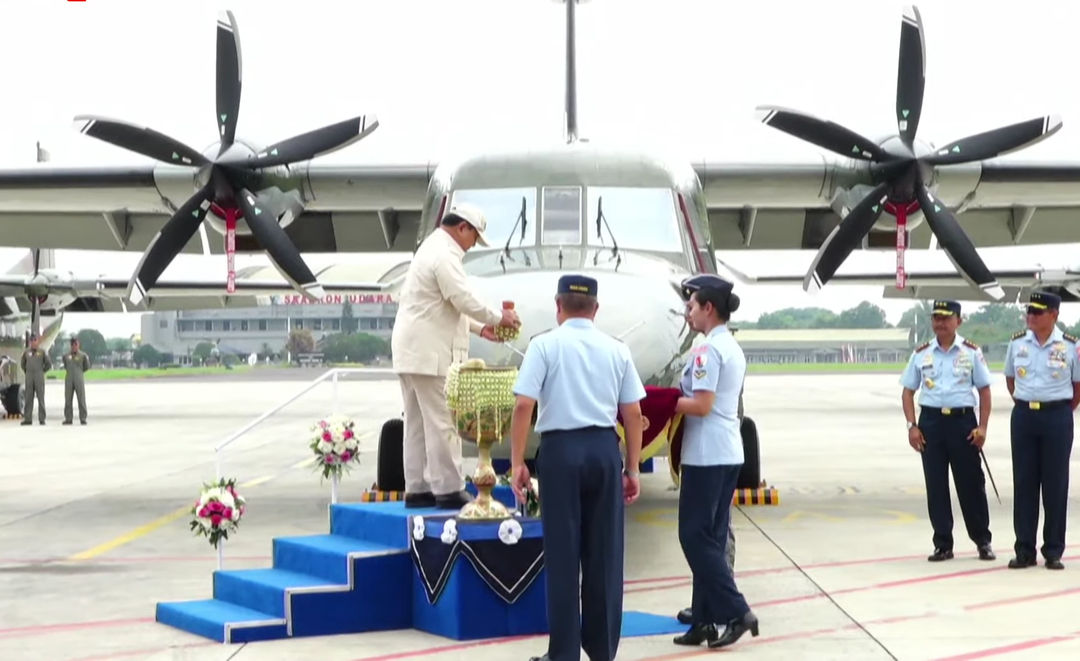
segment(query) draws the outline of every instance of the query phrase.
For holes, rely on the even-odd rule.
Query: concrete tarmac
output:
[[[762,623],[760,637],[743,639],[726,653],[765,659],[890,659],[1073,658],[1080,656],[1080,552],[1067,548],[1064,571],[1006,569],[1012,553],[1012,485],[1009,443],[1009,400],[1002,376],[994,375],[994,406],[986,452],[1003,501],[999,505],[987,483],[997,561],[978,561],[954,496],[956,559],[938,564],[925,561],[932,548],[919,457],[907,444],[896,374],[838,375],[752,375],[746,384],[746,411],[759,425],[764,479],[780,491],[781,505],[739,507],[735,513],[738,585]],[[47,425],[24,427],[16,420],[0,421],[0,659],[175,659],[224,660],[310,658],[365,661],[401,659],[524,659],[546,650],[546,636],[463,643],[409,630],[223,646],[154,622],[155,602],[210,598],[216,554],[206,541],[189,533],[187,510],[203,482],[214,479],[214,446],[271,408],[284,402],[306,387],[304,381],[228,379],[88,383],[89,426],[62,426],[63,383],[46,385]],[[268,567],[273,536],[326,533],[330,491],[309,462],[308,427],[332,409],[332,386],[325,384],[304,395],[227,448],[222,456],[225,475],[237,478],[250,505],[240,530],[225,546],[225,568]],[[689,572],[676,538],[676,497],[664,464],[643,479],[643,497],[629,509],[625,608],[672,615],[689,602]],[[374,482],[377,433],[384,420],[401,413],[400,391],[390,374],[387,379],[350,379],[337,386],[343,411],[353,416],[363,434],[361,465],[342,479],[341,501],[355,500]],[[713,652],[676,647],[668,636],[622,639],[619,660],[692,658]],[[1069,542],[1073,544],[1080,523],[1074,507],[1069,516]]]

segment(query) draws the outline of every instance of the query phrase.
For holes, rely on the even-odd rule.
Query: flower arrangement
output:
[[[509,428],[516,399],[512,389],[518,375],[515,367],[488,367],[482,359],[471,359],[463,363],[456,363],[450,366],[446,380],[445,391],[448,408],[459,435],[468,442],[486,441],[499,444]]]
[[[313,435],[309,445],[318,458],[318,466],[324,479],[333,475],[339,476],[358,458],[358,440],[354,432],[354,422],[346,416],[337,415],[317,422],[311,428]]]
[[[207,536],[212,546],[217,548],[220,540],[227,539],[230,532],[235,532],[246,508],[246,500],[235,491],[235,479],[220,479],[216,484],[206,484],[191,510],[194,519],[190,522],[191,530],[197,535]]]

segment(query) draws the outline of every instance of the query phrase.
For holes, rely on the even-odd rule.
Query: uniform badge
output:
[[[707,361],[707,356],[704,354],[698,354],[695,359],[695,363],[698,368],[704,368]]]
[[[933,380],[934,379],[928,378],[926,379],[925,380],[925,384],[926,388],[931,389],[933,388],[935,384]]]
[[[1026,368],[1022,367],[1018,367],[1017,370],[1017,375],[1021,377],[1025,377],[1027,372]]]
[[[1028,357],[1029,353],[1026,346],[1020,348],[1017,353],[1015,357],[1022,358]]]
[[[693,373],[694,378],[699,379],[703,379],[707,372],[703,369],[695,369]]]

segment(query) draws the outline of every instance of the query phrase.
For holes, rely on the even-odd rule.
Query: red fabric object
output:
[[[641,401],[642,414],[649,420],[649,427],[643,432],[642,443],[643,450],[651,444],[675,416],[675,408],[681,393],[681,389],[653,386],[645,386],[646,398]],[[619,424],[623,423],[620,413],[617,419]]]

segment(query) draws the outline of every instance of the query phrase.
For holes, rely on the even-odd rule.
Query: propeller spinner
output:
[[[362,115],[282,141],[256,153],[235,140],[241,93],[241,51],[237,25],[232,12],[224,12],[219,18],[217,26],[216,119],[220,141],[216,154],[212,151],[205,155],[162,133],[121,121],[86,115],[75,117],[76,124],[82,133],[166,163],[197,168],[196,180],[202,187],[181,205],[149,244],[129,284],[128,297],[134,305],[142,300],[171,262],[197,231],[209,211],[223,216],[229,225],[242,216],[252,234],[284,277],[302,294],[313,299],[323,298],[324,291],[279,222],[287,210],[264,182],[261,170],[306,160],[341,149],[367,136],[379,126],[374,115]],[[231,241],[227,240],[227,248],[231,251]]]
[[[1027,147],[1048,137],[1060,129],[1062,122],[1057,116],[1041,117],[967,137],[935,150],[916,150],[915,138],[922,111],[925,77],[925,44],[922,20],[916,7],[905,8],[902,20],[896,96],[896,113],[898,136],[880,145],[845,127],[797,111],[764,105],[757,109],[763,123],[844,156],[869,162],[876,187],[851,209],[821,246],[804,281],[804,290],[818,289],[831,279],[841,264],[871,230],[884,210],[897,215],[898,241],[898,286],[902,286],[903,222],[907,214],[921,209],[930,228],[956,268],[967,281],[995,299],[1004,298],[1004,292],[947,206],[935,197],[928,187],[935,166],[965,163],[988,159]]]

